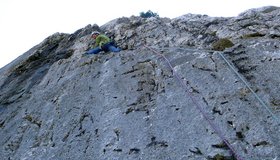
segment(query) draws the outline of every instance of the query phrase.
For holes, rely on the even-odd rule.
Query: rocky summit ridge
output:
[[[280,160],[280,97],[279,93],[280,69],[280,7],[269,6],[260,8],[248,10],[235,17],[210,17],[206,15],[187,14],[173,19],[156,17],[146,19],[135,16],[118,18],[101,26],[89,25],[71,34],[55,33],[1,69],[0,74],[0,156],[2,160],[64,160],[73,159],[96,160],[130,160],[134,159],[165,160],[230,160],[234,159],[253,160]],[[86,55],[82,54],[94,44],[89,34],[94,30],[98,30],[110,36],[123,50],[118,53],[103,53],[96,55]],[[168,59],[174,70],[168,68],[167,62],[161,57],[145,46],[148,46]],[[209,119],[207,120],[197,108],[198,104]],[[184,89],[176,79],[176,74],[186,87]],[[231,149],[225,142],[230,143]],[[227,63],[222,56],[226,57]]]

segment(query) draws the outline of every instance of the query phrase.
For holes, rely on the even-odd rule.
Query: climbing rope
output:
[[[260,103],[265,109],[274,119],[279,125],[280,121],[278,117],[273,113],[265,103],[256,93],[238,72],[234,67],[226,58],[223,54],[223,52],[219,51],[214,51],[218,53],[227,64],[233,72],[237,75],[250,91]],[[185,48],[185,50],[194,51],[200,51],[202,50],[195,49],[191,49]],[[203,50],[201,51],[211,52],[215,52],[212,50]]]
[[[280,122],[278,118],[276,116],[269,108],[264,102],[255,92],[250,86],[235,69],[232,64],[228,61],[222,53],[223,52],[218,52],[219,54],[227,64],[233,71],[243,82],[246,86],[253,94],[261,104],[272,116],[278,123]]]
[[[188,89],[188,88],[187,84],[183,82],[183,81],[176,72],[170,62],[166,57],[166,56],[160,53],[148,46],[145,45],[143,46],[150,50],[154,53],[158,55],[164,59],[168,65],[168,67],[172,70],[173,74],[180,84],[183,89],[184,87],[186,91],[185,92],[187,97],[190,97],[192,101],[195,105],[197,110],[199,110],[199,111],[203,116],[212,128],[216,133],[228,147],[237,160],[242,160],[242,158],[237,153],[234,148],[227,140],[223,134],[220,130],[210,119],[207,115],[207,114],[202,108],[192,94]]]

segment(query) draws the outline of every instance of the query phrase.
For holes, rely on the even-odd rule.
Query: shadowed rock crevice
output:
[[[136,65],[132,66],[132,70],[126,72],[123,74],[127,74],[133,78],[137,79],[137,87],[135,91],[136,91],[139,95],[134,103],[129,104],[125,114],[128,114],[135,111],[143,111],[147,113],[145,114],[149,114],[150,110],[155,104],[155,100],[157,88],[158,84],[156,84],[155,69],[156,66],[154,62],[147,60],[148,61],[138,62]]]

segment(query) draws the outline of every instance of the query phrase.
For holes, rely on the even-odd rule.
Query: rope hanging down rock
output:
[[[255,92],[250,86],[235,69],[232,64],[228,61],[222,53],[223,52],[218,52],[218,53],[227,64],[233,71],[243,82],[246,86],[253,94],[256,98],[261,104],[271,115],[276,121],[278,124],[280,121],[278,117],[277,119],[277,117],[269,108],[264,102]]]
[[[238,72],[239,71],[236,71],[235,67],[229,62],[223,54],[223,51],[214,51],[217,52],[219,54],[229,67],[241,80],[250,91],[260,103],[265,109],[265,110],[269,112],[269,113],[278,124],[280,124],[280,120],[271,110],[268,106],[256,93],[244,79]],[[187,50],[194,51],[198,51],[198,49],[184,49]],[[209,52],[213,52],[213,50],[201,50],[204,51]]]
[[[187,91],[185,91],[187,97],[191,97],[190,98],[195,105],[197,110],[202,114],[204,118],[209,124],[215,132],[228,147],[237,160],[243,160],[239,154],[237,154],[237,153],[232,145],[230,144],[221,131],[210,119],[207,115],[207,114],[202,108],[192,94],[188,89],[188,86],[186,85],[175,71],[169,60],[164,55],[160,53],[148,46],[145,45],[143,46],[150,50],[154,53],[158,55],[164,59],[168,65],[168,67],[172,70],[173,74],[178,81],[182,88],[183,88]]]

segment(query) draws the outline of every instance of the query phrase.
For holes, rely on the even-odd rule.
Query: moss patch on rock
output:
[[[222,38],[224,39],[219,39],[217,42],[213,43],[212,48],[214,50],[218,51],[222,51],[226,48],[230,48],[230,47],[234,46],[233,42],[226,38]]]
[[[243,39],[247,39],[251,38],[262,37],[266,35],[264,34],[262,34],[258,32],[254,33],[248,34],[242,36]]]

